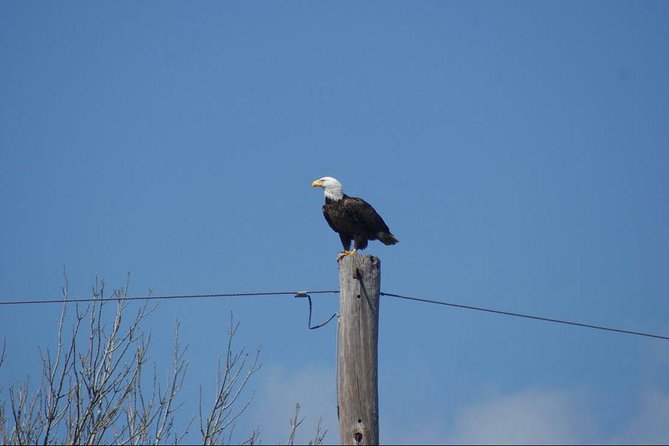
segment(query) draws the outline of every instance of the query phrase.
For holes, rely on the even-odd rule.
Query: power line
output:
[[[93,297],[85,298],[71,298],[32,300],[0,301],[0,306],[16,305],[70,303],[120,301],[161,300],[218,298],[238,297],[282,296],[306,297],[317,294],[338,294],[340,290],[312,290],[310,291],[280,291],[246,292],[217,293],[203,294],[128,296],[117,296],[106,298]],[[592,324],[515,312],[435,300],[397,294],[381,292],[379,295],[411,301],[438,305],[483,312],[506,316],[529,319],[598,330],[665,340],[669,340],[669,336],[660,335],[644,332],[628,330]]]
[[[548,322],[568,325],[624,334],[647,337],[665,340],[669,340],[668,336],[659,335],[643,332],[627,330],[597,325],[546,317],[527,314],[474,306],[434,300],[388,293],[380,292],[382,296],[392,297],[407,300],[440,305],[458,308],[491,313],[501,315],[530,319]]]
[[[94,297],[84,298],[71,298],[30,300],[0,301],[0,305],[16,305],[70,303],[91,302],[122,301],[159,300],[193,299],[210,298],[237,297],[260,296],[292,295],[298,297],[306,296],[308,294],[316,294],[339,293],[339,290],[317,290],[313,291],[280,291],[258,292],[245,292],[223,293],[201,294],[168,295],[156,296],[152,295],[142,296],[117,296],[105,298]]]

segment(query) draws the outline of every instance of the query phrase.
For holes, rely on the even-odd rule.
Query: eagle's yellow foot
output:
[[[344,251],[338,254],[337,259],[337,261],[340,261],[343,257],[357,254],[357,250],[355,248],[349,251]]]

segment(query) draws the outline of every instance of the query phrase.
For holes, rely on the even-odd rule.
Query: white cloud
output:
[[[332,444],[338,442],[338,425],[336,412],[335,371],[321,366],[311,365],[297,370],[288,370],[276,367],[263,368],[263,379],[256,391],[255,401],[248,416],[259,425],[262,442],[268,444],[287,443],[290,426],[289,420],[294,416],[295,404],[299,402],[301,406],[301,416],[305,419],[297,432],[296,439],[296,444],[306,444],[313,438],[320,417],[322,417],[321,427],[329,429],[325,441]]]
[[[576,395],[561,391],[551,390],[527,390],[468,406],[457,415],[448,440],[455,443],[500,444],[582,443],[591,440],[594,424],[587,414],[588,412]]]
[[[669,395],[658,391],[649,391],[642,396],[641,401],[640,408],[636,416],[632,418],[615,441],[615,443],[656,444],[667,444],[669,441]]]
[[[381,442],[397,444],[502,444],[649,443],[667,443],[669,439],[669,394],[658,391],[649,391],[641,395],[638,409],[627,421],[614,426],[605,426],[597,422],[594,401],[589,402],[588,396],[575,391],[532,388],[490,397],[464,406],[452,408],[455,412],[429,413],[412,416],[410,422],[381,414]],[[318,419],[322,416],[322,426],[328,429],[326,443],[336,443],[338,439],[338,424],[336,412],[335,371],[323,366],[310,365],[298,370],[289,370],[278,367],[263,368],[262,380],[258,383],[255,400],[247,416],[260,427],[262,443],[286,443],[290,426],[289,420],[294,414],[295,403],[300,402],[305,419],[296,438],[297,443],[306,443],[313,438]]]
[[[667,444],[669,440],[669,394],[654,390],[641,395],[639,407],[627,421],[615,426],[604,426],[596,422],[592,409],[586,398],[576,392],[558,390],[532,389],[494,397],[459,408],[451,420],[444,416],[440,421],[438,414],[432,413],[423,418],[423,422],[411,425],[402,424],[396,420],[385,420],[386,425],[382,422],[382,441],[399,444],[566,444],[600,443],[605,444]]]
[[[441,444],[445,443],[468,444],[539,444],[582,443],[592,441],[595,425],[588,415],[588,411],[577,394],[554,390],[526,390],[510,394],[497,396],[459,408],[452,418],[447,418],[446,413],[440,421],[438,414],[430,413],[420,425],[408,426],[395,422],[383,429],[382,441],[403,444]]]

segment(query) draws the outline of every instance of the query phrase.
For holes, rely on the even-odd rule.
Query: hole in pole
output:
[[[354,435],[355,442],[358,444],[362,442],[362,433],[358,432],[355,432]]]

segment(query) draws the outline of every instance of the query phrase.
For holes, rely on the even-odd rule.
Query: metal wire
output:
[[[624,334],[647,337],[665,340],[669,340],[669,337],[645,332],[634,331],[621,329],[598,325],[546,317],[520,313],[467,305],[434,300],[388,293],[381,292],[380,295],[407,300],[446,306],[458,308],[485,312],[502,315],[530,319],[548,322],[568,325]]]
[[[110,301],[128,301],[151,300],[165,300],[188,299],[212,298],[233,297],[256,296],[297,295],[301,293],[318,294],[339,293],[339,290],[317,290],[313,291],[280,291],[258,292],[242,292],[226,293],[169,295],[155,296],[151,295],[145,296],[118,296],[107,298],[98,298],[94,297],[84,298],[65,298],[55,299],[0,301],[0,305],[17,305],[46,304],[91,302]]]

